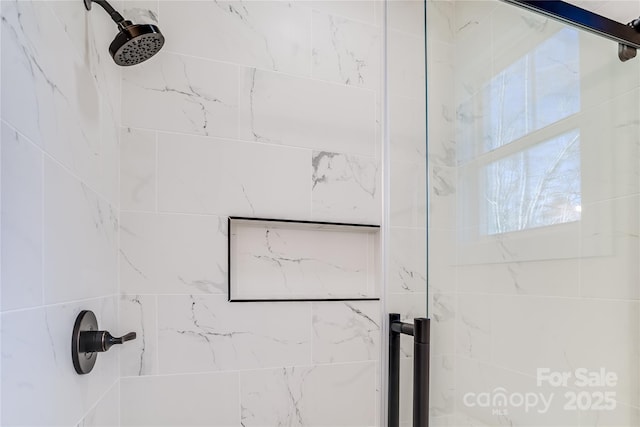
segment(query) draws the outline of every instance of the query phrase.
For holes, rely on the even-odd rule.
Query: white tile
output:
[[[448,294],[437,292],[431,292],[429,295],[429,308],[428,312],[430,320],[431,336],[431,354],[438,356],[441,355],[452,355],[455,351],[456,310],[456,298],[454,294]]]
[[[116,210],[57,164],[49,159],[45,159],[44,168],[44,279],[45,303],[52,303],[111,294],[115,293],[117,288],[117,244],[118,222]]]
[[[455,350],[457,355],[481,361],[489,362],[491,359],[491,297],[486,295],[476,294],[470,295],[458,295],[457,300],[456,333]]]
[[[312,203],[313,219],[349,223],[379,224],[381,220],[382,209],[381,198],[381,178],[380,167],[375,158],[320,151],[315,151],[312,158]]]
[[[609,389],[617,394],[616,400],[622,404],[636,403],[640,392],[637,380],[639,374],[637,361],[640,356],[637,343],[640,324],[638,320],[638,303],[612,300],[588,300],[572,299],[504,296],[493,298],[491,327],[492,337],[492,360],[494,364],[535,377],[537,368],[548,368],[552,370],[573,372],[578,368],[598,371],[601,367],[610,372],[615,372],[618,378],[617,384]],[[598,345],[593,345],[593,336],[598,336]]]
[[[447,293],[454,292],[457,288],[457,275],[458,271],[457,258],[457,234],[456,230],[452,230],[435,228],[431,228],[426,232],[428,240],[428,248],[432,248],[428,251],[428,262],[427,266],[428,280],[428,290],[431,292],[435,290]],[[420,233],[425,233],[425,230],[420,230]],[[417,258],[415,262],[421,262]]]
[[[640,247],[638,235],[640,214],[638,196],[633,196],[592,204],[583,204],[582,213],[582,228],[581,232],[582,244],[582,257],[580,261],[580,287],[581,295],[585,297],[615,299],[636,300],[640,298],[640,268],[637,261],[639,256]]]
[[[133,213],[122,212],[121,216],[120,241],[120,270],[121,290],[128,294],[161,293],[196,294],[205,293],[227,293],[227,230],[226,219],[215,216]]]
[[[239,135],[242,139],[338,152],[371,155],[375,155],[375,92],[367,90],[294,77],[253,69],[246,69],[241,75],[241,98]]]
[[[113,203],[117,202],[117,143],[102,130],[116,125],[104,123],[106,104],[100,101],[108,95],[100,91],[96,80],[67,37],[63,27],[45,3],[31,2],[7,2],[3,8],[2,36],[2,80],[3,84],[2,109],[3,119],[83,179],[86,183]]]
[[[159,211],[209,213],[221,215],[306,219],[310,216],[311,194],[310,165],[311,152],[293,149],[227,140],[220,140],[159,133],[158,183]]]
[[[373,297],[379,295],[379,229],[371,227],[355,227],[339,225],[302,224],[268,221],[232,220],[230,232],[230,291],[230,298],[234,300],[273,299],[312,299]]]
[[[430,417],[432,418],[445,416],[453,414],[455,409],[455,359],[451,356],[432,356],[430,362],[430,387],[433,393],[430,393],[430,400],[429,404],[430,410]]]
[[[425,229],[416,229],[392,227],[388,244],[389,269],[388,276],[388,292],[398,293],[407,292],[426,292],[427,286],[427,233]],[[438,265],[434,265],[433,268],[438,268]],[[440,246],[437,251],[441,251]]]
[[[77,425],[76,427],[112,427],[120,425],[120,387],[119,383],[115,383],[112,387],[83,418]]]
[[[156,168],[156,136],[154,132],[128,128],[121,131],[122,139],[120,157],[120,205],[122,210],[132,210],[155,211],[156,207],[156,183],[157,179]]]
[[[425,44],[424,37],[418,37],[392,30],[391,29],[388,34],[388,61],[389,65],[388,74],[388,90],[390,96],[401,96],[416,99],[424,99],[425,95]]]
[[[424,98],[420,99],[407,98],[403,97],[389,97],[389,111],[390,157],[394,162],[399,161],[409,163],[416,163],[425,162],[427,157],[426,120],[426,102]],[[436,143],[441,141],[436,141],[429,139],[429,152],[432,156],[436,151]],[[455,154],[448,154],[454,157],[452,161],[455,161]],[[430,135],[432,131],[430,127]]]
[[[159,9],[160,3],[159,1],[141,0],[124,0],[123,4],[122,15],[136,23],[141,23],[158,25],[159,17]],[[162,28],[163,34],[165,30],[165,27],[163,24]]]
[[[436,0],[427,2],[427,9],[426,16],[427,20],[426,25],[429,36],[441,41],[452,42],[455,34],[455,22],[457,2]],[[419,32],[415,18],[410,28],[414,29],[411,33],[424,37],[424,33]],[[413,6],[416,15],[424,17],[424,13],[419,6]]]
[[[153,375],[157,373],[157,354],[158,350],[157,341],[157,297],[153,295],[121,295],[119,301],[119,328],[118,332],[121,336],[129,332],[136,332],[137,338],[123,346],[119,351],[120,375],[124,377],[131,376]]]
[[[579,411],[565,410],[566,399],[564,395],[569,389],[563,387],[537,386],[536,377],[521,374],[495,365],[482,363],[470,359],[456,358],[456,366],[455,401],[460,413],[464,419],[464,424],[453,424],[468,426],[524,425],[540,427],[550,427],[554,426],[575,427],[580,426]],[[483,406],[477,405],[479,395],[482,403],[482,397],[481,393],[489,393],[489,397],[504,394],[508,398],[522,394],[537,393],[538,399],[527,411],[524,405],[512,405],[507,403],[506,407],[497,403],[496,407],[491,404]],[[547,409],[540,396],[551,403]],[[514,397],[514,402],[518,402],[518,397]]]
[[[637,101],[639,91],[635,90],[586,111],[577,118],[577,126],[580,132],[580,137],[582,180],[581,187],[583,204],[606,200],[611,198],[638,194],[640,190],[640,140],[638,136],[640,125],[638,118],[640,114],[640,106]],[[602,141],[610,141],[604,145]]]
[[[123,93],[122,124],[127,127],[134,127],[212,136],[235,137],[237,133],[237,123],[238,101],[237,80],[238,72],[236,66],[168,53],[163,51],[153,58],[134,67],[128,67],[123,73],[122,89]]]
[[[546,260],[512,263],[500,263],[469,265],[463,265],[458,268],[458,291],[465,293],[488,293],[555,296],[578,296],[580,287],[580,259],[560,259],[558,260]]]
[[[298,365],[309,363],[311,359],[311,306],[307,303],[229,303],[225,295],[195,296],[158,296],[159,357],[159,373],[172,373],[199,372]]]
[[[427,170],[426,163],[406,163],[393,161],[391,164],[390,176],[391,186],[389,197],[390,209],[390,222],[392,226],[401,227],[427,228]]]
[[[257,2],[253,1],[240,4],[234,1],[208,2],[195,1],[187,2],[160,2],[160,15],[163,31],[166,36],[165,48],[169,51],[260,68],[308,76],[311,65],[311,11],[295,2],[285,3],[274,1]]]
[[[433,228],[443,228],[454,229],[459,225],[456,221],[457,205],[457,184],[456,180],[457,176],[455,168],[445,167],[440,166],[431,162],[428,167],[429,171],[429,220],[429,226]]]
[[[335,16],[313,11],[313,60],[312,77],[378,91],[382,90],[381,72],[382,34],[379,28]]]
[[[115,298],[103,298],[76,303],[2,313],[2,424],[16,426],[53,425],[75,425],[118,380],[117,348],[100,355],[93,371],[87,375],[78,375],[73,368],[70,349],[72,327],[78,313],[84,309],[93,310],[102,329],[114,331],[117,323]]]
[[[380,356],[381,320],[380,301],[351,301],[349,302],[320,302],[312,304],[313,316],[313,335],[312,342],[314,363],[327,363],[378,360]]]
[[[2,310],[30,307],[42,304],[42,190],[42,152],[28,141],[2,122],[1,148],[2,168],[2,218]]]
[[[388,11],[388,24],[390,29],[409,33],[421,37],[425,37],[425,2],[413,0],[392,0],[387,3]],[[437,3],[443,3],[439,1],[426,2],[428,12],[434,12],[434,8],[438,7]],[[437,37],[442,32],[437,28],[430,29],[429,36]],[[451,18],[453,15],[453,8],[449,7]],[[434,19],[434,23],[439,20]],[[447,33],[451,34],[450,29]]]
[[[241,387],[242,425],[249,426],[281,425],[298,426],[370,426],[374,424],[375,400],[375,363],[371,362],[349,364],[313,366],[242,372],[240,377]]]
[[[239,382],[237,373],[218,373],[211,374],[156,376],[125,378],[121,379],[121,425],[126,426],[223,426],[227,427],[239,425]]]
[[[310,0],[310,1],[302,3],[322,12],[344,17],[371,24],[376,24],[376,3],[381,3],[374,0],[367,0],[363,1],[359,0],[352,1],[352,0],[339,1],[315,0]]]

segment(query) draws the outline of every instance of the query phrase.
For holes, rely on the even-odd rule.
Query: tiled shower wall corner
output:
[[[120,330],[139,330],[140,336],[121,351],[121,425],[270,425],[379,426],[381,304],[377,301],[227,303],[227,216],[238,216],[378,224],[382,221],[381,172],[382,2],[211,2],[165,1],[128,3],[128,13],[138,13],[158,21],[167,39],[164,50],[152,60],[123,72],[122,115],[120,259]]]
[[[2,425],[113,425],[118,423],[118,359],[116,351],[102,355],[92,375],[78,376],[73,369],[70,352],[71,330],[77,313],[84,308],[95,311],[102,328],[117,330],[118,236],[118,185],[120,94],[120,72],[106,51],[114,27],[104,15],[87,13],[79,2],[1,1],[1,48],[2,128],[1,132],[2,238],[1,326]]]

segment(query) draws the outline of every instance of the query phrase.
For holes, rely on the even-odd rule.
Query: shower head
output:
[[[129,66],[138,64],[154,56],[162,47],[165,41],[164,37],[157,26],[149,24],[134,24],[130,21],[126,20],[105,0],[84,0],[85,7],[90,11],[92,3],[97,3],[110,15],[112,19],[118,26],[120,30],[109,47],[109,51],[117,65],[124,66]]]
[[[110,53],[117,65],[129,66],[138,64],[154,56],[162,47],[164,43],[164,37],[160,32],[157,26],[149,24],[133,24],[129,21],[124,21],[119,32],[114,39],[109,48]]]

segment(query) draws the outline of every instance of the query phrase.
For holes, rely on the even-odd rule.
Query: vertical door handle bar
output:
[[[388,427],[399,427],[400,345],[400,334],[406,334],[414,337],[414,360],[413,383],[413,427],[429,427],[429,370],[430,348],[430,318],[415,318],[413,324],[400,322],[400,315],[392,312],[389,316],[389,375],[388,398]]]

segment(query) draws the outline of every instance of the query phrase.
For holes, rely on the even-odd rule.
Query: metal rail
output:
[[[640,20],[636,19],[627,24],[621,23],[563,1],[547,0],[503,0],[503,1],[541,14],[617,42],[619,43],[619,57],[621,61],[625,61],[636,56],[636,49],[640,49]]]
[[[430,339],[430,319],[424,318],[415,318],[413,324],[404,323],[400,321],[400,315],[392,312],[389,316],[389,381],[388,392],[389,396],[388,421],[388,427],[399,427],[400,345],[400,338],[401,334],[409,335],[414,337],[414,361],[413,384],[413,427],[429,427],[429,377]]]

